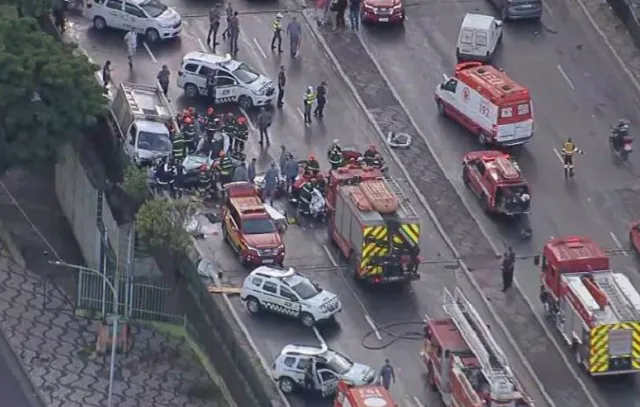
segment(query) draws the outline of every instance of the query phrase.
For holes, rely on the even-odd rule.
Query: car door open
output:
[[[316,377],[318,381],[318,386],[321,393],[324,398],[336,392],[339,379],[335,373],[328,369],[318,369]]]
[[[238,85],[237,81],[229,75],[223,73],[219,73],[216,77],[216,98],[219,103],[226,103],[235,101],[237,98],[237,94],[236,89]]]

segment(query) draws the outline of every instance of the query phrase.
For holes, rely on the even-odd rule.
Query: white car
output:
[[[459,62],[466,60],[489,62],[492,58],[498,47],[502,39],[503,31],[503,25],[502,21],[486,15],[467,13],[464,18],[460,28],[459,35],[457,43],[456,56]]]
[[[272,369],[272,377],[278,384],[283,393],[289,394],[304,386],[305,371],[311,363],[314,373],[314,387],[321,392],[324,397],[336,392],[338,380],[342,380],[354,386],[368,385],[374,382],[378,375],[376,370],[366,365],[355,363],[345,356],[328,348],[323,344],[322,346],[292,345],[285,346],[275,360]]]
[[[157,0],[95,0],[87,4],[86,15],[92,21],[95,28],[101,30],[107,27],[127,31],[132,30],[139,34],[144,35],[149,42],[153,43],[161,40],[173,38],[179,35],[182,29],[181,17],[176,10],[163,4]]]
[[[284,270],[261,265],[253,271],[245,278],[240,295],[241,299],[245,301],[248,311],[253,314],[265,311],[276,313],[286,316],[299,319],[304,326],[311,327],[318,322],[333,319],[337,313],[342,310],[342,305],[337,295],[322,289],[307,278],[296,273],[294,269]]]
[[[272,80],[257,72],[247,64],[233,59],[230,55],[220,56],[215,54],[199,52],[190,52],[184,56],[177,77],[177,87],[184,89],[185,95],[192,98],[208,94],[206,85],[208,77],[213,73],[216,81],[216,88],[215,103],[237,103],[247,110],[253,106],[265,106],[271,104],[275,97],[275,84]]]

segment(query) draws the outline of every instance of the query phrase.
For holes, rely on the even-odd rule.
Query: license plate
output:
[[[262,259],[262,264],[273,264],[274,262],[274,260],[272,259],[264,259],[263,261]]]
[[[624,147],[624,151],[631,151],[632,149],[632,145],[630,144],[625,144]]]
[[[389,18],[379,18],[379,21],[382,22],[389,22]]]

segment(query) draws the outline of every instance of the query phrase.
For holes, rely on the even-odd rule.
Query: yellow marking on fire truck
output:
[[[632,356],[632,368],[640,370],[640,323],[633,323],[633,333]]]
[[[410,240],[410,241],[416,245],[419,245],[420,228],[419,224],[402,224],[402,229]]]
[[[631,354],[626,356],[631,357],[632,368],[640,370],[640,323],[634,322],[632,323],[622,323],[603,325],[595,327],[591,329],[589,367],[589,372],[594,374],[603,373],[609,370],[609,362],[612,357],[609,352],[610,343],[609,342],[611,331],[621,330],[630,331],[631,335]],[[621,357],[625,355],[615,355]]]
[[[385,245],[381,246],[377,244],[377,240],[383,240],[387,238],[387,227],[383,225],[383,226],[368,227],[364,229],[363,236],[363,248],[360,269],[365,270],[371,258],[376,255],[383,255],[387,253],[388,249]],[[368,271],[370,272],[366,274],[375,274],[380,272],[380,268],[376,267]],[[374,238],[376,241],[372,241]]]

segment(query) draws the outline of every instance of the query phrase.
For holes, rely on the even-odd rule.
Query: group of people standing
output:
[[[358,30],[360,26],[360,18],[361,0],[317,0],[316,3],[317,17],[317,21],[320,26],[332,26],[336,29],[342,28],[346,28],[346,11],[349,10],[349,17],[350,25],[353,30]]]

